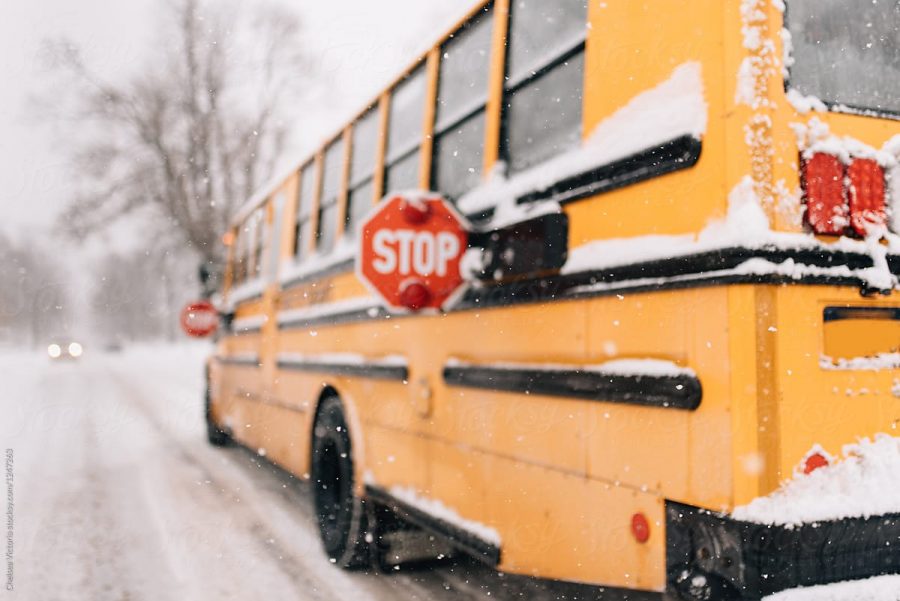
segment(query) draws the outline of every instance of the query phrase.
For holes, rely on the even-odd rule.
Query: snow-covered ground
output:
[[[407,568],[389,575],[344,572],[331,565],[321,551],[306,487],[241,448],[216,449],[206,445],[202,419],[202,362],[208,347],[203,345],[133,348],[117,354],[97,353],[88,348],[80,361],[51,363],[44,355],[0,352],[0,449],[14,451],[14,591],[5,596],[26,601],[206,601],[210,599],[254,600],[359,600],[564,599],[546,583],[500,575],[466,559],[444,562],[426,569]]]

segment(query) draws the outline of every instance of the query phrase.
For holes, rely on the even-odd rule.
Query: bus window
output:
[[[790,86],[804,95],[817,97],[827,103],[844,105],[860,109],[900,113],[900,55],[897,25],[900,20],[900,4],[893,2],[848,2],[844,0],[791,0],[786,13],[793,49],[793,64],[790,70]]]
[[[435,142],[433,160],[433,186],[450,199],[458,198],[481,182],[485,120],[485,106],[487,101],[489,68],[492,37],[493,13],[489,12],[468,24],[442,48],[435,128]]]
[[[251,221],[253,230],[252,265],[252,276],[254,279],[262,275],[262,257],[265,235],[265,209],[261,208],[254,211]]]
[[[516,0],[511,7],[507,74],[504,98],[506,129],[505,154],[511,174],[546,160],[579,144],[582,132],[582,99],[584,64],[584,45],[588,5],[583,1],[559,0],[537,2],[533,0]]]
[[[350,169],[350,182],[345,221],[345,232],[352,237],[356,225],[360,222],[372,205],[374,190],[374,174],[379,142],[379,114],[377,109],[372,108],[353,126],[352,143],[352,155]]]
[[[294,255],[298,261],[305,256],[309,247],[308,243],[312,234],[312,208],[315,190],[315,162],[311,161],[300,170],[300,181],[298,187],[297,216],[295,228],[294,249]]]
[[[245,273],[243,273],[245,264],[243,254],[243,248],[245,235],[242,227],[237,227],[234,243],[234,248],[232,258],[232,285],[235,286],[242,282]]]
[[[273,216],[272,224],[269,228],[271,235],[270,245],[268,251],[268,255],[266,271],[266,279],[270,282],[274,281],[277,276],[281,247],[281,234],[286,201],[284,193],[279,193],[272,202]]]
[[[325,152],[320,201],[318,214],[317,249],[321,252],[328,252],[333,248],[336,236],[338,201],[343,174],[344,158],[344,150],[343,137],[339,137],[327,147]]]
[[[424,99],[426,80],[426,72],[423,64],[397,86],[391,94],[387,146],[387,155],[385,177],[385,190],[419,189],[419,163],[424,113]]]

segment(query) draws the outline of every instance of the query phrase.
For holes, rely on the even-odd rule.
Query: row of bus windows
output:
[[[265,235],[265,219],[264,210],[260,208],[253,212],[237,232],[234,241],[234,268],[232,272],[232,280],[235,285],[257,278],[262,274],[263,246]]]
[[[584,49],[588,4],[582,0],[514,0],[510,6],[502,103],[502,119],[499,154],[511,176],[576,146],[581,140]],[[347,191],[344,230],[350,236],[374,202],[379,145],[384,141],[383,190],[394,191],[419,188],[427,83],[426,65],[421,64],[391,90],[388,106],[386,140],[382,140],[380,113],[376,105],[351,125],[349,154],[345,148],[345,136],[339,137],[324,148],[321,173],[317,174],[314,160],[300,168],[294,253],[299,259],[310,251],[329,252],[336,242],[341,190],[347,173]],[[482,178],[494,19],[491,5],[441,45],[431,162],[431,187],[454,201],[479,184]]]

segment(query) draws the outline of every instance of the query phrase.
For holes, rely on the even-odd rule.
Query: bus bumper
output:
[[[755,600],[784,589],[859,579],[900,572],[900,514],[820,522],[793,527],[764,525],[738,521],[724,515],[668,501],[666,509],[667,537],[667,577],[670,596],[687,601],[713,600],[734,601]]]

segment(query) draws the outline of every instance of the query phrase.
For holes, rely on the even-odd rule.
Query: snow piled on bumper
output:
[[[900,449],[900,439],[882,433],[873,439],[864,438],[855,444],[844,445],[843,460],[829,466],[818,469],[809,474],[795,473],[795,477],[781,486],[777,491],[734,509],[733,517],[738,520],[756,523],[787,526],[853,517],[867,517],[900,512]],[[900,599],[900,584],[895,589],[893,600]]]

